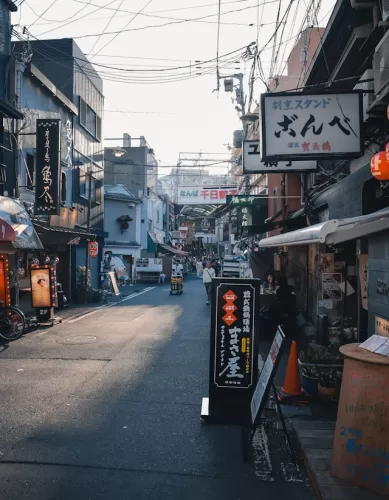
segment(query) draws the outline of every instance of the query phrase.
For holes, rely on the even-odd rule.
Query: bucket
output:
[[[318,394],[318,385],[319,381],[318,378],[312,377],[310,377],[304,374],[302,374],[302,387],[306,393],[307,393],[312,396],[317,396]]]

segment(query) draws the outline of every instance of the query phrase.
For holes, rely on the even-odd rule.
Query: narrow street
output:
[[[249,465],[242,464],[240,428],[206,425],[200,421],[201,398],[207,394],[209,351],[209,314],[202,283],[192,277],[186,282],[183,296],[169,296],[169,285],[155,287],[112,307],[99,309],[84,316],[71,317],[52,329],[33,332],[10,344],[1,346],[0,372],[1,378],[0,497],[8,500],[59,499],[73,500],[98,499],[149,499],[234,500],[275,496],[280,499],[311,499],[316,498],[303,472],[297,480],[282,467],[284,474],[262,474],[258,467],[271,458],[258,455]]]

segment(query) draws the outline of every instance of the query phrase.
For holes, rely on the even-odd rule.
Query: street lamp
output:
[[[91,166],[89,166],[86,175],[89,178],[85,180],[88,181],[88,198],[87,221],[87,231],[90,232],[90,224],[92,204],[92,170]],[[99,151],[92,153],[91,160],[92,164],[94,156],[100,153],[104,153],[105,150],[112,151],[112,154],[117,158],[122,157],[127,151],[123,149],[118,146],[114,148],[105,148]],[[88,288],[89,261],[89,249],[87,243],[86,247],[85,268],[85,280],[84,284],[86,292]],[[87,293],[85,293],[85,302],[87,302]],[[104,154],[103,156],[103,163],[104,161]],[[103,167],[101,170],[105,169]]]

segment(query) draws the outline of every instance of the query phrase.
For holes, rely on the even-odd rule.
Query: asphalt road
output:
[[[15,342],[0,345],[0,427],[0,498],[5,500],[108,500],[151,499],[166,500],[235,500],[268,498],[310,500],[315,497],[303,470],[294,468],[285,452],[284,441],[277,438],[277,433],[260,429],[254,439],[255,453],[251,464],[242,464],[240,428],[203,424],[200,419],[201,399],[207,395],[209,352],[209,308],[206,304],[203,286],[198,279],[186,281],[183,296],[169,296],[167,285],[148,290],[136,287],[142,294],[127,297],[122,304],[74,314],[68,312],[63,323],[52,328],[29,333]]]

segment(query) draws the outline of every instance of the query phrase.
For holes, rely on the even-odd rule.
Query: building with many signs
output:
[[[389,103],[389,75],[385,68],[389,45],[389,39],[384,27],[389,17],[389,12],[372,2],[358,10],[348,1],[338,0],[319,45],[301,82],[310,92],[290,96],[282,95],[266,97],[264,102],[264,119],[269,118],[264,131],[268,140],[263,146],[262,154],[265,160],[282,160],[280,153],[288,154],[290,161],[315,160],[321,164],[320,175],[305,175],[305,202],[287,220],[299,220],[309,227],[293,231],[284,230],[282,234],[261,240],[260,247],[272,249],[282,255],[282,271],[289,277],[296,290],[300,308],[315,322],[318,314],[327,316],[330,323],[335,320],[357,330],[356,339],[362,340],[389,323],[389,309],[385,291],[389,269],[386,257],[388,249],[389,209],[387,182],[374,178],[370,165],[371,158],[377,151],[384,150],[389,138],[387,107]],[[314,182],[310,185],[306,183],[310,176]],[[344,35],[339,38],[339,29]]]
[[[101,147],[103,99],[101,78],[72,39],[24,41],[15,42],[13,46],[15,74],[15,93],[24,115],[19,138],[20,152],[17,164],[18,175],[16,185],[24,202],[34,216],[34,223],[48,256],[58,258],[57,278],[70,298],[75,290],[77,267],[86,265],[87,242],[97,240],[99,248],[98,256],[88,259],[92,285],[96,289],[100,281],[99,273],[104,241],[103,151]],[[26,277],[31,255],[26,255],[20,260],[21,272]],[[50,147],[50,164],[46,164],[44,153]],[[44,135],[40,134],[40,125],[45,129]]]

